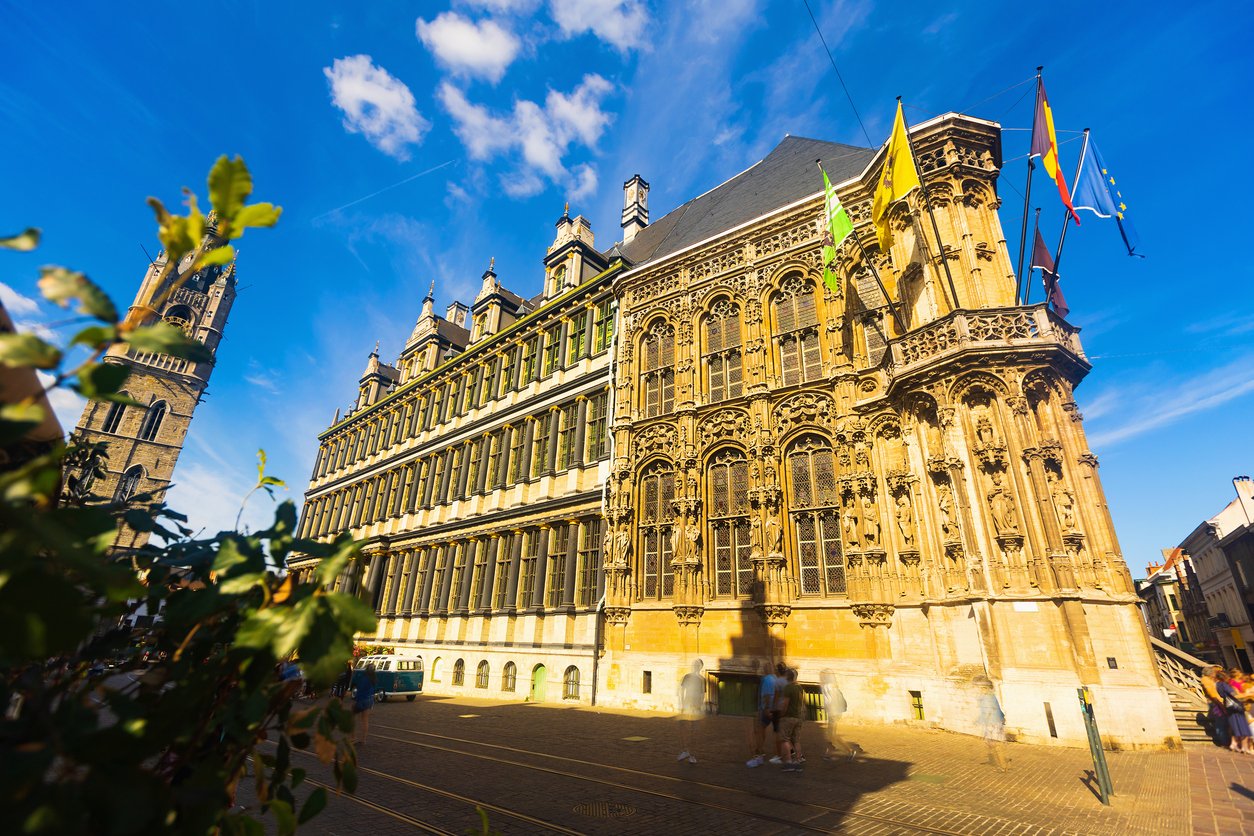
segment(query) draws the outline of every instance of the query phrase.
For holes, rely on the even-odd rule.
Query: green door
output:
[[[756,713],[760,678],[749,675],[719,674],[718,679],[718,713],[722,715],[749,716]]]
[[[530,700],[534,702],[544,702],[546,690],[547,670],[544,665],[537,665],[533,670],[530,696]]]

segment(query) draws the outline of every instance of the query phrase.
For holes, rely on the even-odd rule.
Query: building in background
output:
[[[603,529],[601,510],[609,456],[608,413],[610,348],[615,320],[609,280],[621,267],[596,250],[589,222],[563,212],[544,261],[543,292],[527,299],[506,289],[489,266],[473,304],[452,303],[442,318],[435,313],[429,291],[414,329],[395,365],[382,363],[376,349],[370,356],[353,407],[323,434],[300,525],[303,536],[328,539],[345,530],[365,543],[365,557],[340,583],[373,603],[380,620],[374,641],[393,645],[425,669],[424,691],[550,702],[592,702],[595,691]],[[290,568],[303,572],[310,564],[296,559]]]
[[[215,361],[196,362],[163,354],[143,352],[122,343],[109,349],[101,362],[125,365],[130,373],[120,393],[141,405],[88,400],[75,431],[85,443],[105,443],[107,451],[106,475],[90,485],[90,492],[102,502],[125,503],[138,496],[150,496],[153,502],[162,502],[184,444],[192,416],[208,384]],[[235,264],[209,266],[190,274],[192,253],[162,282],[158,282],[166,264],[166,254],[162,251],[148,269],[127,315],[145,322],[163,320],[182,329],[216,356],[236,293]],[[122,524],[117,543],[118,548],[137,548],[147,541],[148,533],[131,530]],[[210,216],[206,237],[207,249],[222,245]]]
[[[1191,556],[1209,614],[1209,625],[1222,663],[1249,671],[1253,670],[1254,625],[1251,618],[1251,606],[1254,602],[1254,589],[1250,586],[1254,573],[1254,480],[1247,476],[1238,476],[1233,481],[1237,496],[1214,516],[1200,524],[1177,547]]]
[[[476,303],[436,318],[428,296],[413,336],[394,366],[372,354],[351,413],[323,433],[300,532],[320,539],[347,530],[366,543],[366,556],[339,581],[374,603],[381,619],[376,639],[423,661],[430,690],[674,711],[679,679],[699,657],[710,674],[712,702],[721,713],[751,712],[756,672],[763,659],[785,659],[811,684],[825,668],[836,672],[855,718],[976,730],[975,683],[994,681],[1009,727],[1019,739],[1083,746],[1087,736],[1075,703],[1078,685],[1091,688],[1105,735],[1123,747],[1174,745],[1179,739],[1072,392],[1090,368],[1074,328],[1042,305],[1017,305],[1014,269],[997,213],[1001,129],[990,122],[950,113],[914,128],[913,140],[936,222],[916,190],[887,213],[892,242],[881,250],[870,221],[871,201],[888,151],[789,137],[750,169],[649,223],[647,183],[637,177],[624,184],[623,241],[599,253],[586,222],[563,215],[545,263],[543,294],[527,300],[503,291],[490,269]],[[831,286],[822,279],[823,196],[815,158],[822,159],[856,228],[838,251]]]
[[[1147,565],[1147,578],[1137,582],[1147,626],[1154,637],[1172,644],[1188,653],[1201,658],[1218,660],[1217,647],[1209,622],[1209,614],[1198,577],[1189,554],[1178,548],[1163,549],[1164,563]]]

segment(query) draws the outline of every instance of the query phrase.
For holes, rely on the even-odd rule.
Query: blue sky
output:
[[[866,144],[801,0],[646,3],[635,0],[459,0],[453,4],[226,2],[216,4],[0,2],[0,156],[4,161],[0,230],[45,229],[41,250],[0,261],[5,304],[25,323],[55,320],[49,305],[33,302],[38,264],[61,263],[88,272],[120,301],[131,298],[156,243],[146,195],[177,205],[184,184],[204,193],[204,176],[217,154],[243,154],[254,174],[257,197],[286,207],[277,229],[251,232],[239,245],[239,292],[213,379],[176,474],[172,503],[210,530],[231,524],[261,446],[299,501],[312,465],[318,432],[354,397],[356,381],[377,339],[387,360],[398,352],[434,279],[438,306],[471,296],[491,256],[505,285],[527,294],[539,291],[542,258],[564,201],[591,220],[600,247],[617,239],[622,182],[637,171],[650,182],[653,218],[750,166],[787,134]],[[1229,202],[1254,188],[1246,153],[1254,124],[1248,93],[1254,14],[1245,4],[903,4],[810,1],[874,143],[885,141],[896,94],[904,96],[912,122],[954,109],[1004,124],[1003,225],[1016,247],[1032,104],[1027,80],[1042,63],[1069,179],[1080,147],[1074,132],[1088,126],[1120,182],[1149,259],[1127,258],[1114,226],[1083,213],[1083,226],[1069,235],[1063,273],[1065,290],[1094,370],[1077,391],[1125,553],[1134,573],[1232,498],[1231,476],[1254,471],[1254,294],[1243,226]],[[1047,181],[1037,176],[1033,197],[1053,241],[1062,215]],[[254,522],[268,512],[263,497],[245,515]]]

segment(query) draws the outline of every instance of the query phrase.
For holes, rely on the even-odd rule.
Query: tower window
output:
[[[139,438],[144,441],[153,441],[158,434],[167,410],[166,402],[158,401],[150,405],[144,417],[139,434]]]
[[[124,472],[119,482],[114,499],[118,503],[128,503],[138,490],[140,481],[143,477],[143,468],[139,465],[135,465]]]
[[[115,402],[110,405],[102,426],[102,431],[106,433],[116,433],[125,411],[125,404]],[[125,398],[126,393],[121,393]]]
[[[663,321],[657,321],[650,328],[641,345],[641,384],[645,417],[649,418],[670,413],[674,407],[674,388],[675,334],[673,326]]]

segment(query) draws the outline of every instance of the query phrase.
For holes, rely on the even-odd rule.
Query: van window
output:
[[[377,670],[383,671],[387,671],[391,669],[391,661],[383,661],[376,664]]]

